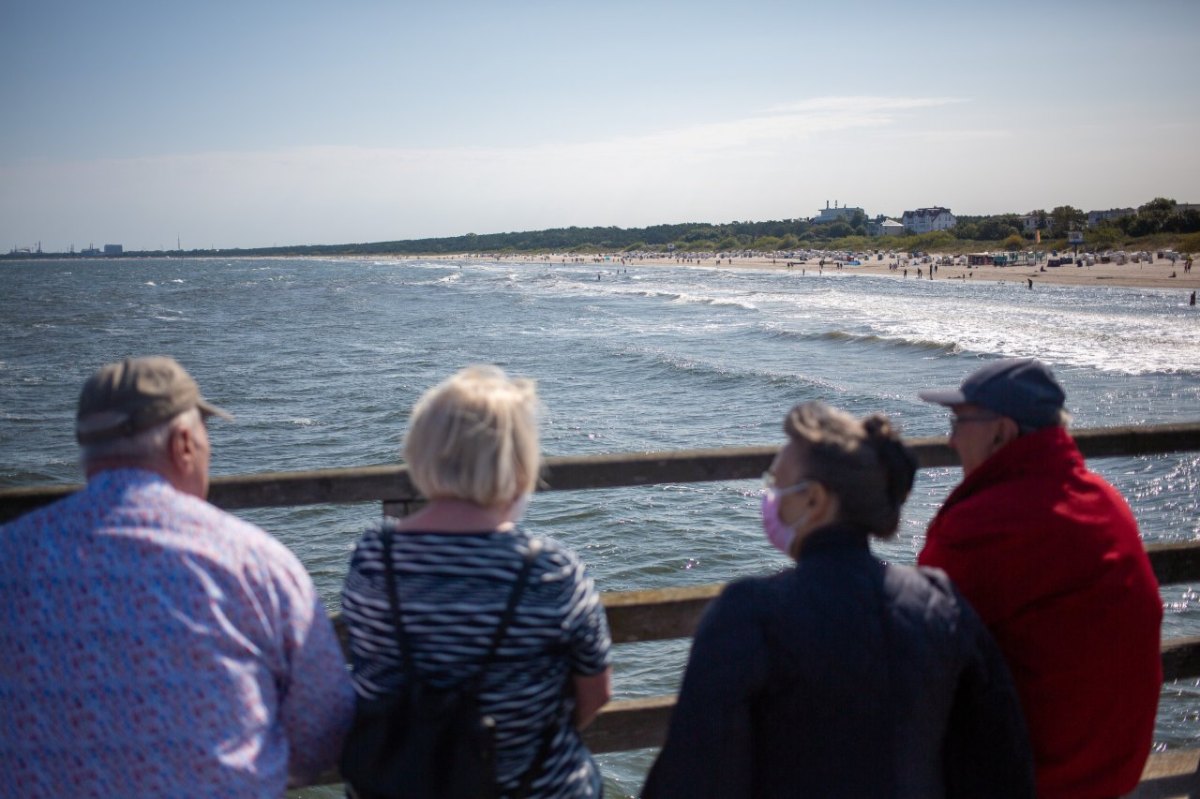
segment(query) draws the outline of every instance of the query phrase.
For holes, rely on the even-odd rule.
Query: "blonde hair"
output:
[[[469,366],[424,393],[413,409],[403,451],[413,483],[427,499],[463,499],[484,507],[502,507],[535,489],[540,467],[538,428],[538,401],[533,380],[511,379],[496,366]]]

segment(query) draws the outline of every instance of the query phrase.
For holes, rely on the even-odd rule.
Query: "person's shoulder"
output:
[[[789,593],[794,577],[794,569],[786,569],[776,574],[763,576],[750,576],[738,578],[727,583],[713,600],[713,604],[719,604],[724,610],[737,609],[748,610],[761,609],[773,605],[775,601]]]
[[[974,612],[950,578],[942,569],[930,566],[912,566],[891,564],[886,567],[885,581],[890,602],[900,615],[915,618],[923,626],[939,622],[951,629],[961,623],[965,617],[974,620]]]
[[[921,565],[913,566],[898,564],[888,564],[885,568],[885,581],[896,588],[898,593],[912,595],[924,601],[929,597],[942,597],[957,602],[957,592],[952,581],[943,569],[937,567]]]
[[[292,580],[302,583],[308,582],[307,572],[295,554],[276,537],[258,526],[195,496],[176,492],[172,500],[177,510],[186,515],[199,527],[203,529],[210,546],[216,546],[237,560],[257,563],[260,567],[269,572],[285,572]]]
[[[1081,481],[1097,490],[1114,505],[1122,509],[1128,509],[1128,502],[1118,489],[1114,486],[1104,477],[1083,465],[1079,473]]]
[[[78,497],[81,491],[58,499],[51,503],[31,510],[1,525],[0,531],[10,543],[13,536],[31,532],[53,525],[57,520],[74,515],[74,507],[78,502]]]
[[[176,491],[172,500],[179,510],[187,513],[206,526],[220,534],[245,543],[250,546],[271,545],[281,546],[276,539],[260,527],[212,504],[206,500]]]
[[[586,564],[576,552],[563,542],[551,536],[532,534],[520,527],[513,536],[514,548],[523,558],[527,553],[535,557],[534,566],[535,570],[542,572],[550,579],[566,579],[576,574],[580,574],[586,570]]]

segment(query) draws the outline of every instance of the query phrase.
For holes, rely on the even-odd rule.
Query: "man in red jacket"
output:
[[[1131,510],[1114,488],[1085,467],[1082,456],[1065,428],[1064,392],[1048,368],[1035,359],[997,360],[970,375],[958,389],[921,391],[920,398],[952,408],[950,444],[960,456],[964,475],[929,526],[919,563],[944,569],[982,617],[1006,657],[1018,690],[1033,744],[1039,797],[1116,797],[1136,787],[1151,745],[1161,684],[1160,633],[1163,604]]]

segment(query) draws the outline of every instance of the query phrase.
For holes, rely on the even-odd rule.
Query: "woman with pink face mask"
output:
[[[1033,767],[1025,727],[1010,675],[987,630],[940,570],[886,564],[872,555],[868,539],[894,537],[918,462],[882,414],[860,420],[816,402],[795,406],[783,421],[787,441],[767,474],[762,506],[764,531],[769,542],[797,562],[779,575],[735,581],[714,601],[699,625],[666,742],[645,784],[643,797],[1033,797]]]

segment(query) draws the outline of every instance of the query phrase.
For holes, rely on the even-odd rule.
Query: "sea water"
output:
[[[996,356],[1036,356],[1050,363],[1066,388],[1075,427],[1200,421],[1200,317],[1183,292],[1119,287],[1028,287],[1020,276],[1004,282],[922,280],[827,271],[564,262],[264,259],[107,259],[4,263],[0,277],[0,487],[80,481],[71,423],[81,383],[101,363],[135,355],[170,353],[190,369],[208,398],[235,413],[237,422],[211,425],[214,475],[396,463],[409,409],[421,391],[468,363],[492,363],[537,380],[543,404],[543,449],[547,456],[782,444],[781,419],[794,403],[818,398],[856,414],[886,412],[911,436],[945,435],[947,410],[917,400],[921,388],[956,385],[969,372]],[[531,530],[559,538],[584,556],[602,591],[709,583],[778,570],[787,564],[761,537],[754,481],[540,494],[532,502],[525,522]],[[1148,543],[1200,538],[1200,452],[1180,455],[1096,460],[1091,464],[1129,499]],[[328,606],[334,610],[354,539],[379,513],[378,504],[241,511],[284,541],[307,566]],[[616,697],[655,696],[677,688],[687,641],[622,646],[616,651]],[[875,547],[885,560],[913,562],[927,521],[960,477],[957,468],[922,470],[895,540]],[[1200,686],[1191,680],[1165,687],[1155,736],[1157,749],[1200,744]],[[1165,635],[1196,634],[1200,627],[1200,595],[1184,584],[1165,588]],[[601,756],[610,795],[635,795],[653,751]]]

